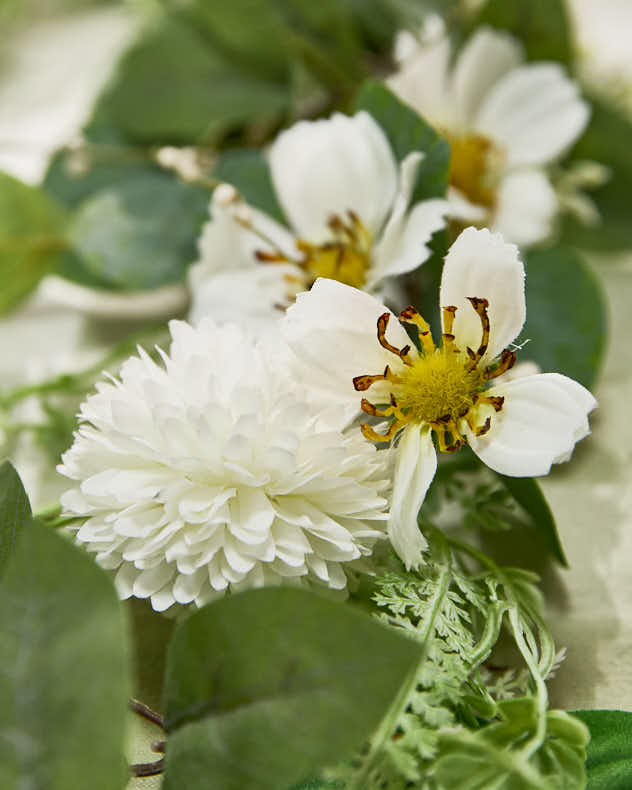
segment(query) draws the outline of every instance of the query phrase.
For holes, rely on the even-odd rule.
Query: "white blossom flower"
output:
[[[426,260],[430,253],[427,244],[435,231],[443,227],[448,204],[442,199],[426,200],[410,205],[423,152],[411,152],[398,166],[387,139],[380,127],[365,111],[350,117],[337,113],[327,120],[301,121],[279,135],[267,154],[277,199],[289,223],[289,229],[244,202],[234,188],[224,183],[215,190],[210,208],[211,220],[205,226],[199,243],[200,260],[190,270],[193,322],[208,314],[217,319],[251,307],[256,318],[263,319],[280,306],[286,305],[298,292],[308,289],[318,276],[325,276],[374,292],[380,290],[386,279],[413,270]]]
[[[118,379],[100,383],[81,408],[82,423],[72,447],[65,453],[58,471],[78,482],[61,500],[67,514],[87,517],[75,536],[105,569],[118,569],[115,581],[120,597],[151,598],[152,607],[161,612],[176,603],[201,605],[226,591],[267,584],[320,584],[339,591],[347,586],[347,564],[370,555],[375,540],[383,536],[388,513],[389,453],[376,450],[356,432],[344,432],[322,422],[291,379],[279,374],[272,344],[257,343],[236,325],[217,326],[207,318],[197,329],[177,320],[170,323],[172,342],[169,355],[163,353],[164,368],[142,351],[125,362]]]
[[[389,421],[383,433],[367,423],[361,429],[368,439],[381,443],[398,437],[389,530],[390,540],[408,568],[419,565],[425,541],[417,526],[417,514],[438,466],[433,433],[440,451],[452,452],[467,442],[483,462],[502,475],[537,477],[548,473],[552,464],[567,460],[576,442],[589,433],[587,415],[597,404],[585,387],[558,373],[526,375],[511,379],[501,375],[512,367],[517,354],[508,348],[521,330],[525,319],[524,270],[516,246],[505,243],[500,235],[472,228],[464,230],[448,252],[443,270],[439,300],[443,326],[442,344],[436,347],[427,322],[411,307],[403,311],[399,321],[416,326],[421,346],[418,352],[401,324],[373,296],[327,279],[318,280],[309,294],[301,294],[283,321],[283,332],[297,355],[312,364],[314,378],[321,388],[328,383],[333,397],[345,405],[354,401],[366,413]],[[371,401],[362,396],[370,390]]]
[[[400,55],[399,69],[388,81],[389,87],[445,135],[451,144],[450,199],[453,217],[466,223],[486,225],[500,232],[509,240],[519,244],[531,244],[548,236],[560,206],[555,192],[547,176],[546,167],[565,153],[585,128],[589,115],[588,105],[580,98],[578,88],[559,64],[550,62],[524,63],[521,45],[508,34],[481,27],[472,36],[454,60],[450,42],[446,35],[422,43],[406,32],[395,51]]]

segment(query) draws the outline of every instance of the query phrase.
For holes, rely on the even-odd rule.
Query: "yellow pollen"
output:
[[[490,140],[482,135],[472,134],[459,136],[447,134],[451,149],[449,180],[451,185],[455,187],[473,203],[493,209],[496,197],[495,192],[494,160],[498,153]]]
[[[477,394],[483,383],[482,372],[477,368],[471,369],[461,356],[442,347],[429,355],[423,355],[400,374],[401,381],[394,389],[399,408],[415,421],[430,423],[456,421],[463,417],[474,405]]]
[[[390,385],[389,404],[384,408],[379,408],[366,398],[362,398],[361,407],[364,412],[375,417],[387,418],[390,422],[386,433],[379,433],[368,423],[362,424],[362,433],[369,440],[379,442],[390,441],[405,426],[412,423],[428,425],[436,435],[440,451],[453,452],[465,443],[468,429],[478,436],[485,434],[491,427],[490,406],[495,413],[503,409],[504,397],[486,394],[487,383],[512,368],[516,357],[515,352],[505,349],[498,360],[488,364],[482,362],[489,344],[490,324],[487,299],[468,296],[469,302],[479,317],[481,324],[481,340],[477,349],[457,347],[452,331],[457,310],[456,306],[444,306],[442,345],[436,348],[429,325],[413,307],[406,308],[400,315],[400,322],[414,324],[419,334],[421,354],[412,356],[409,343],[401,348],[394,347],[385,337],[391,314],[385,312],[377,319],[377,337],[379,344],[397,358],[397,368],[394,372],[388,364],[381,373],[359,375],[353,378],[354,389],[363,393],[379,382]],[[479,406],[487,407],[480,413]]]
[[[372,244],[371,234],[354,212],[348,211],[345,219],[335,215],[331,216],[328,223],[333,238],[322,244],[318,245],[302,240],[297,241],[298,249],[306,256],[299,264],[304,270],[311,286],[318,277],[333,279],[354,287],[361,288],[365,285],[367,271],[370,264]]]

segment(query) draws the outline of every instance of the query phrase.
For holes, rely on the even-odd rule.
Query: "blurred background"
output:
[[[552,685],[552,704],[566,708],[632,708],[632,515],[632,430],[628,404],[632,401],[632,212],[629,198],[632,185],[632,4],[627,0],[535,0],[425,3],[415,0],[230,0],[131,0],[124,2],[73,0],[0,0],[0,440],[21,474],[36,509],[51,505],[66,486],[54,471],[55,458],[68,446],[77,405],[102,368],[113,367],[140,342],[154,343],[164,336],[164,320],[185,314],[188,297],[184,283],[214,181],[240,172],[248,151],[269,142],[279,129],[301,117],[314,117],[352,108],[355,93],[365,77],[385,77],[391,69],[394,34],[402,28],[418,29],[429,10],[443,14],[451,35],[462,38],[480,22],[502,26],[523,39],[529,59],[558,59],[576,76],[594,108],[589,129],[570,154],[569,162],[591,159],[609,167],[610,178],[591,193],[603,221],[589,227],[568,216],[559,228],[555,242],[580,251],[592,275],[586,287],[603,289],[608,330],[601,330],[592,380],[600,404],[591,438],[579,447],[572,462],[541,482],[557,520],[571,570],[543,570],[550,620],[559,645],[568,647],[567,661]],[[591,322],[592,302],[575,302],[576,326]],[[551,281],[552,299],[574,285],[562,274]],[[254,175],[243,192],[265,189]]]

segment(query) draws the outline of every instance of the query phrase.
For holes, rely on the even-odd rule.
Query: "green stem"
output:
[[[441,610],[451,582],[450,566],[446,564],[441,571],[440,580],[430,605],[430,612],[420,633],[420,640],[422,644],[421,652],[418,662],[406,678],[389,710],[371,739],[369,750],[360,770],[353,778],[347,787],[347,790],[366,790],[369,777],[379,758],[385,744],[392,736],[396,728],[398,719],[407,706],[411,697],[417,686],[419,671],[426,658],[429,639],[435,624],[437,616]]]
[[[62,512],[62,508],[59,503],[55,503],[40,509],[33,513],[33,518],[44,521],[47,520],[56,519],[60,516]]]

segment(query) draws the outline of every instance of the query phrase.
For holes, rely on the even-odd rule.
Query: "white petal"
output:
[[[577,84],[570,80],[558,64],[550,63],[537,63],[516,68],[504,76],[489,93],[478,114],[476,121],[476,130],[506,148],[508,166],[521,165],[540,165],[548,163],[563,153],[582,132],[589,118],[589,106],[580,98]]]
[[[283,307],[288,301],[288,285],[285,276],[303,278],[299,269],[291,266],[272,264],[259,264],[256,268],[218,273],[200,282],[191,291],[192,302],[188,320],[197,325],[205,317],[211,317],[219,323],[234,321],[242,322],[255,331],[264,331],[273,326],[283,314]]]
[[[418,44],[414,54],[409,52],[406,60],[397,72],[387,80],[387,85],[400,99],[408,104],[433,125],[452,128],[454,121],[454,110],[448,90],[448,71],[451,52],[450,42],[447,36],[427,45]]]
[[[470,129],[478,109],[487,93],[498,80],[521,63],[523,58],[521,45],[512,37],[505,33],[487,28],[480,28],[471,37],[460,53],[452,74],[453,97],[456,105],[458,128]]]
[[[486,207],[472,203],[459,189],[449,185],[446,196],[449,204],[449,216],[454,219],[460,220],[463,224],[483,224],[487,222],[489,211]]]
[[[453,332],[456,338],[456,343],[463,351],[467,345],[475,351],[480,345],[482,328],[480,318],[466,298],[470,297],[485,298],[489,301],[490,336],[488,348],[483,360],[491,360],[516,338],[525,321],[524,270],[516,245],[505,243],[500,234],[492,234],[486,229],[467,228],[460,235],[449,250],[443,270],[440,293],[440,307],[455,305],[457,309]]]
[[[400,168],[400,181],[399,192],[395,199],[392,211],[381,237],[374,247],[372,265],[368,273],[367,291],[373,289],[384,277],[397,275],[413,270],[426,260],[430,253],[427,244],[435,232],[444,226],[448,207],[446,201],[438,199],[424,201],[416,204],[407,215],[407,209],[415,185],[418,168],[423,155],[413,151],[402,162]]]
[[[418,525],[418,513],[436,471],[437,459],[430,429],[413,423],[403,431],[397,448],[392,497],[391,514],[388,524],[388,535],[395,550],[404,563],[407,569],[416,568],[423,562],[422,553],[428,544]]]
[[[279,135],[270,148],[269,155],[272,178],[281,206],[298,236],[312,242],[322,242],[330,236],[326,221],[333,214],[343,215],[352,209],[373,234],[381,228],[394,198],[397,185],[397,166],[389,144],[380,127],[365,111],[350,117],[335,113],[329,120],[301,121]]]
[[[505,400],[501,411],[492,417],[492,426],[488,433],[481,437],[469,435],[468,439],[475,453],[490,467],[502,475],[534,477],[548,474],[551,464],[567,460],[576,442],[589,432],[587,414],[596,406],[596,401],[588,391],[576,382],[559,374],[538,374],[513,380],[490,389],[489,394],[503,396]]]
[[[188,269],[189,285],[193,292],[209,277],[218,272],[239,269],[253,269],[258,266],[254,253],[258,250],[271,251],[280,250],[289,255],[297,254],[293,238],[287,229],[261,211],[249,206],[236,197],[233,201],[226,200],[224,187],[231,189],[230,185],[222,184],[217,187],[213,194],[210,207],[211,218],[204,226],[198,243],[199,261]],[[258,234],[250,230],[236,220],[239,215],[247,216],[249,223],[260,232]]]
[[[554,190],[543,171],[527,169],[514,172],[503,178],[498,188],[497,199],[497,206],[492,225],[493,230],[501,233],[506,240],[521,245],[531,245],[546,238],[551,234],[553,221],[558,211],[558,200]]]
[[[329,391],[336,402],[359,405],[362,393],[355,392],[352,381],[355,376],[382,373],[387,364],[394,370],[403,367],[397,356],[381,347],[377,339],[377,320],[384,312],[391,315],[386,334],[389,342],[399,348],[410,343],[410,339],[401,325],[385,306],[368,294],[336,281],[321,278],[316,281],[310,292],[299,295],[295,304],[287,312],[281,326],[286,342],[305,365],[301,370],[305,378],[303,383],[309,388],[308,376],[313,377],[315,385],[323,391]]]

